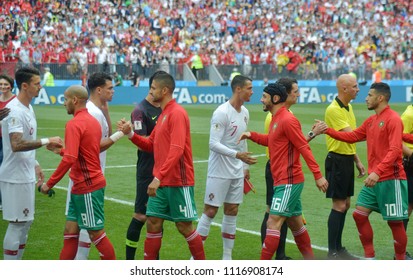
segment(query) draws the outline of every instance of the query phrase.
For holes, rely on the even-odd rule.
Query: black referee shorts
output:
[[[354,195],[354,155],[343,155],[332,152],[328,152],[325,162],[325,170],[326,178],[329,184],[326,194],[326,198],[345,199]]]
[[[152,181],[154,177],[141,177],[137,176],[136,179],[136,188],[135,209],[135,213],[139,213],[147,215],[146,214],[146,213],[148,198],[147,190],[149,185]]]
[[[266,188],[266,205],[271,206],[274,192],[273,186],[274,188],[274,183],[273,179],[270,165],[270,161],[268,159],[266,166],[265,172]]]

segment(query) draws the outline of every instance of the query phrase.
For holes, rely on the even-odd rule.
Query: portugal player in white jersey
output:
[[[243,192],[244,178],[249,179],[249,172],[248,165],[256,163],[256,159],[251,156],[247,149],[247,144],[245,140],[237,144],[239,138],[242,133],[246,131],[249,119],[249,111],[243,106],[244,102],[249,102],[252,94],[252,79],[241,75],[237,75],[232,79],[231,86],[233,95],[227,102],[219,106],[214,112],[211,120],[210,137],[209,143],[210,153],[208,163],[208,175],[206,183],[206,189],[204,201],[204,211],[199,221],[197,230],[205,242],[209,232],[211,224],[219,208],[224,204],[224,214],[222,222],[223,254],[223,259],[232,259],[232,251],[234,244],[236,228],[236,219],[238,212],[238,206],[243,200]]]
[[[38,70],[30,67],[22,67],[15,74],[16,83],[19,89],[19,95],[5,106],[10,109],[10,113],[2,122],[3,148],[4,157],[0,170],[0,188],[3,199],[3,219],[9,222],[3,243],[4,255],[4,260],[17,260],[22,258],[28,235],[29,230],[34,219],[35,205],[35,188],[36,176],[38,181],[37,185],[40,186],[44,180],[44,175],[40,166],[35,159],[35,150],[46,144],[57,147],[61,147],[63,142],[59,137],[36,139],[37,135],[37,124],[35,115],[32,107],[30,104],[33,98],[37,97],[41,88],[40,81],[40,74]]]

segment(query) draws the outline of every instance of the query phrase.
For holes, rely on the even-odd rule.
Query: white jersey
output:
[[[249,120],[249,111],[243,106],[241,106],[241,112],[237,112],[228,101],[220,106],[214,111],[211,121],[210,136],[209,145],[210,151],[208,163],[208,176],[227,179],[244,178],[244,170],[249,167],[236,157],[237,152],[242,152],[247,151],[247,146],[246,139],[237,144],[238,140],[243,132],[247,131],[247,127]]]
[[[11,183],[33,183],[36,181],[35,168],[35,149],[29,151],[15,152],[12,151],[9,133],[22,133],[25,140],[36,140],[37,134],[37,121],[32,106],[27,107],[20,102],[17,97],[15,98],[7,104],[6,107],[11,109],[9,114],[2,122],[3,148],[3,161],[0,167],[0,181]]]
[[[105,117],[101,109],[97,107],[94,103],[89,100],[86,105],[88,111],[93,117],[97,119],[101,127],[102,133],[102,139],[109,137],[109,126]],[[104,151],[100,153],[100,163],[102,171],[102,173],[104,173],[106,161],[106,151]]]

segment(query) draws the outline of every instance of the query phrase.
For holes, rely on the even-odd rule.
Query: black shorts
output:
[[[326,198],[345,199],[354,195],[354,155],[343,155],[332,152],[328,152],[325,162],[325,170],[326,178],[329,184],[326,194]]]
[[[153,177],[138,177],[137,175],[136,180],[136,188],[135,209],[135,213],[139,213],[147,215],[146,214],[147,204],[148,200],[148,196],[147,191],[149,184],[153,181]]]
[[[403,158],[403,164],[405,172],[407,177],[408,189],[408,204],[413,203],[413,157],[408,158]]]
[[[271,206],[274,192],[273,185],[274,182],[273,181],[272,173],[271,172],[270,162],[268,159],[266,166],[265,172],[266,186],[266,205]]]

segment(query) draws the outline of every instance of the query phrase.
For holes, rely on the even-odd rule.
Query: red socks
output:
[[[74,260],[77,252],[78,247],[79,235],[77,234],[64,234],[64,244],[60,254],[60,260]]]
[[[190,252],[194,259],[195,260],[205,260],[205,254],[202,239],[198,232],[195,229],[190,235],[185,237],[189,247]]]
[[[156,260],[159,254],[160,248],[161,248],[162,236],[162,232],[153,233],[147,232],[146,238],[144,244],[144,260]]]
[[[388,224],[391,229],[394,241],[395,256],[396,260],[405,260],[406,249],[407,243],[407,237],[403,222],[401,221],[388,221]]]
[[[365,257],[368,258],[374,258],[375,256],[375,252],[373,242],[373,231],[370,223],[368,217],[369,214],[362,211],[356,209],[353,213],[353,217],[355,221],[359,233],[359,237],[361,242],[364,249]]]
[[[302,228],[297,231],[292,232],[295,241],[299,250],[303,256],[305,260],[313,260],[314,258],[314,254],[311,245],[311,241],[308,232],[304,226]]]
[[[100,255],[101,260],[114,260],[116,259],[114,250],[113,246],[108,237],[107,237],[105,232],[102,233],[102,234],[97,237],[93,240],[92,241],[98,250]]]
[[[261,256],[260,259],[263,260],[271,260],[274,254],[278,247],[280,239],[280,231],[278,230],[267,229],[266,232],[266,237],[262,246]]]

